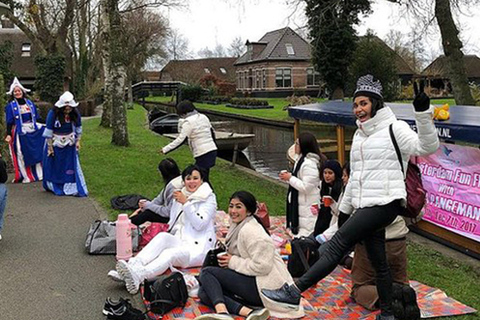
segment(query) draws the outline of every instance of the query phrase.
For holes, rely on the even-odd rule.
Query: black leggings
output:
[[[198,295],[201,301],[208,306],[214,308],[216,304],[223,303],[226,305],[227,309],[230,314],[239,314],[241,307],[246,306],[261,307],[263,304],[259,295],[255,277],[241,274],[233,270],[219,267],[206,267],[201,269],[200,278],[201,284]]]
[[[140,212],[136,215],[130,218],[132,224],[137,225],[137,226],[142,224],[148,221],[153,222],[168,223],[169,219],[170,218],[160,216],[160,215],[152,211],[147,209],[146,211]]]
[[[376,273],[376,284],[379,296],[381,310],[383,315],[392,315],[391,303],[392,301],[392,279],[386,257],[385,248],[385,227],[392,223],[397,216],[405,209],[400,204],[400,200],[396,200],[386,205],[363,208],[357,210],[342,226],[333,237],[332,239],[325,244],[325,254],[300,278],[296,282],[297,287],[303,292],[332,272],[346,253],[358,242],[363,241],[369,258]]]

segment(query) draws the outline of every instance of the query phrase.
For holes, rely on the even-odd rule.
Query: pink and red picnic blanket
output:
[[[374,320],[377,312],[370,311],[357,304],[350,296],[351,282],[348,270],[337,267],[332,273],[315,286],[304,292],[302,302],[307,316],[301,318],[305,320],[316,319],[347,319]],[[466,314],[476,312],[476,310],[448,297],[443,291],[428,286],[415,281],[410,281],[410,285],[414,288],[417,294],[417,299],[421,312],[422,318],[428,318]],[[163,317],[149,314],[152,319],[172,320],[177,319],[193,319],[200,315],[214,311],[200,303],[199,299],[189,298],[185,308],[176,308]],[[289,238],[285,229],[285,217],[271,217],[271,233],[284,238]],[[228,219],[223,211],[218,213],[217,222],[218,237],[222,239],[226,232]],[[181,270],[184,272],[196,275],[200,273],[200,268]],[[148,310],[148,301],[144,301]],[[244,317],[235,317],[239,320]]]

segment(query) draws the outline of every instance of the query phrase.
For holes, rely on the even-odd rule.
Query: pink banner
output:
[[[423,185],[427,192],[427,202],[423,219],[473,240],[480,242],[480,149],[449,144],[442,144],[436,153],[426,157],[417,157],[418,165],[422,173]]]

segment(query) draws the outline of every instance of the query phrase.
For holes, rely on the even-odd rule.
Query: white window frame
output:
[[[293,80],[292,72],[292,68],[290,67],[277,67],[275,71],[275,87],[278,88],[292,88]],[[289,80],[291,85],[287,86],[285,85],[286,79],[287,81]],[[280,79],[282,82],[282,86],[278,86],[278,82]],[[290,72],[286,73],[287,69]],[[281,77],[281,79],[278,78]]]

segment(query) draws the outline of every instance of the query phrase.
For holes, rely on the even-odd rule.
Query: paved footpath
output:
[[[95,320],[105,319],[101,312],[106,296],[131,298],[122,285],[108,279],[106,274],[115,264],[114,256],[89,256],[84,249],[85,239],[89,226],[94,220],[105,217],[105,213],[101,211],[92,198],[59,197],[44,191],[40,182],[28,184],[8,184],[8,202],[5,214],[4,229],[2,233],[3,238],[0,242],[0,320],[62,320],[66,319],[79,320]],[[143,310],[138,293],[133,299],[134,306]]]

